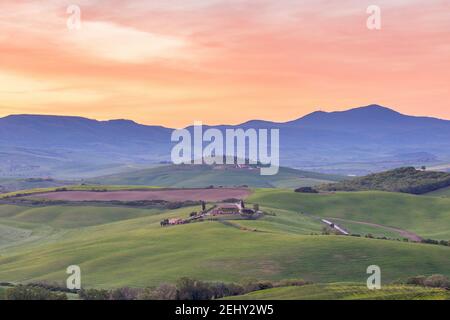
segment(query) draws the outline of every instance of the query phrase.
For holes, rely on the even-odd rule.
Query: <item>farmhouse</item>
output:
[[[209,212],[210,215],[225,215],[223,214],[229,215],[250,214],[254,214],[256,210],[244,208],[246,207],[245,206],[244,201],[241,200],[240,202],[236,203],[226,203],[218,204],[214,209]]]
[[[240,214],[241,206],[242,205],[235,203],[231,203],[233,204],[220,204],[210,212],[211,215],[234,214]]]
[[[210,211],[206,210],[206,203],[202,201],[202,211],[196,212],[191,213],[190,217],[186,219],[178,218],[165,219],[160,223],[162,227],[170,225],[177,225],[184,224],[192,222],[196,220],[202,219],[208,216],[227,215],[246,215],[244,216],[252,215],[256,213],[259,213],[258,209],[249,209],[245,208],[245,203],[241,200],[240,202],[232,203],[222,203],[216,204]]]

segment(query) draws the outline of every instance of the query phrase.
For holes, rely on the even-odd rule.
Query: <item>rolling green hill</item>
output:
[[[92,206],[61,206],[33,207],[10,205],[2,205],[0,211],[0,221],[5,220],[28,223],[44,224],[54,228],[77,228],[107,223],[121,220],[125,220],[155,214],[161,212],[161,210],[155,209],[135,209],[124,207]]]
[[[450,292],[442,289],[426,288],[422,287],[399,285],[390,285],[384,286],[379,290],[369,290],[365,285],[350,283],[334,283],[330,284],[317,284],[298,287],[283,287],[257,291],[241,296],[228,297],[224,300],[359,300],[363,299],[374,300],[450,300]]]
[[[399,224],[405,224],[425,234],[446,234],[448,224],[448,200],[432,198],[390,193],[362,193],[323,195],[302,195],[289,190],[259,189],[249,198],[270,214],[259,220],[238,220],[228,223],[209,221],[171,227],[161,228],[159,222],[163,219],[174,217],[186,217],[194,208],[187,208],[158,212],[144,209],[79,206],[61,206],[26,209],[4,205],[0,206],[0,225],[31,230],[43,230],[35,241],[18,241],[14,247],[0,248],[0,281],[23,282],[34,280],[65,281],[65,267],[75,264],[82,268],[82,281],[84,286],[107,288],[122,286],[141,287],[174,281],[184,276],[210,281],[241,281],[249,278],[274,280],[301,278],[319,283],[340,282],[345,281],[365,283],[367,265],[374,264],[381,266],[385,283],[421,274],[428,275],[438,273],[450,276],[450,247],[353,237],[312,235],[319,233],[323,225],[313,216],[298,213],[302,211],[325,216],[340,216]]]
[[[367,264],[376,264],[382,266],[385,282],[420,274],[442,273],[448,275],[450,268],[450,251],[447,247],[338,236],[305,236],[292,234],[253,232],[242,230],[215,222],[199,223],[164,229],[159,227],[158,223],[150,223],[151,219],[142,218],[107,226],[95,227],[66,233],[55,242],[33,247],[33,250],[15,250],[14,254],[0,257],[0,278],[8,281],[45,280],[63,281],[66,277],[65,268],[73,263],[79,265],[83,271],[83,285],[100,287],[131,286],[139,287],[175,281],[184,275],[205,280],[238,281],[248,278],[268,279],[303,278],[317,282],[344,281],[365,281]]]
[[[251,187],[261,187],[265,188],[282,187],[291,188],[289,187],[311,186],[336,181],[343,180],[342,176],[315,173],[288,168],[281,167],[277,175],[269,176],[262,176],[256,168],[252,170],[235,168],[231,166],[185,165],[170,165],[159,167],[112,175],[97,178],[89,180],[90,183],[94,183],[112,185],[150,185],[166,187],[206,187],[211,185],[218,186],[228,186],[247,185]]]
[[[319,186],[321,190],[330,191],[365,191],[372,190],[409,193],[414,194],[422,194],[450,186],[450,173],[417,170],[412,167],[406,167],[369,175],[336,183]]]
[[[375,191],[359,192],[345,192],[330,194],[308,194],[296,193],[290,190],[272,189],[260,189],[249,197],[248,201],[258,203],[264,206],[275,208],[280,208],[298,213],[302,212],[309,215],[321,217],[338,218],[354,221],[367,222],[411,231],[423,237],[446,240],[450,240],[450,199],[411,195],[407,194]]]
[[[443,188],[424,194],[427,196],[445,197],[450,198],[450,187],[445,187],[447,188]]]

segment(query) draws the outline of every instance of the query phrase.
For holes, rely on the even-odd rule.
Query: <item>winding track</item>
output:
[[[391,227],[373,223],[358,221],[350,220],[339,218],[327,218],[332,221],[335,220],[346,222],[370,226],[387,229],[391,231],[397,232],[403,237],[415,242],[421,242],[422,238],[418,235],[412,232],[402,229],[394,227]]]

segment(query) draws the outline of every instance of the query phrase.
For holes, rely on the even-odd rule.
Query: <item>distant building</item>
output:
[[[184,222],[184,220],[180,218],[171,218],[173,219],[169,219],[168,224],[170,225],[174,225],[183,224]]]
[[[209,211],[203,210],[199,213],[194,213],[187,219],[178,218],[174,218],[168,219],[161,221],[161,226],[174,225],[179,225],[189,223],[195,220],[202,219],[207,216],[226,215],[252,215],[257,212],[252,209],[246,209],[243,201],[242,200],[236,203],[221,203],[217,204],[214,208]],[[206,209],[205,205],[202,209]],[[202,204],[206,205],[204,202]]]
[[[238,214],[251,214],[255,213],[255,211],[251,209],[246,209],[245,206],[244,201],[241,200],[240,202],[236,203],[223,203],[219,204],[212,210],[211,210],[209,214],[214,215],[221,215],[225,214],[229,215]]]
[[[241,207],[240,204],[232,203],[234,204],[230,204],[224,203],[226,204],[220,204],[210,212],[211,215],[233,214],[240,214]]]

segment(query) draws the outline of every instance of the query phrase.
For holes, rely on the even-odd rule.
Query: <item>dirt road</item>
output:
[[[382,228],[392,231],[397,232],[403,237],[415,242],[421,242],[422,238],[416,234],[412,232],[405,230],[399,228],[386,226],[378,224],[366,222],[349,220],[345,219],[337,218],[328,218],[328,219],[333,221],[334,220],[353,223],[358,224]]]

